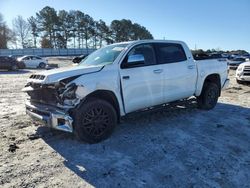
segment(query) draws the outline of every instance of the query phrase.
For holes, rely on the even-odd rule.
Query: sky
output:
[[[9,27],[12,28],[12,20],[19,15],[28,18],[31,16],[35,16],[36,12],[40,11],[43,7],[48,6],[55,8],[55,10],[79,10],[91,16],[96,20],[102,19],[109,25],[113,19],[128,19],[146,27],[156,39],[182,40],[186,42],[191,49],[212,49],[232,50],[243,49],[250,52],[250,0],[0,0],[0,11]]]

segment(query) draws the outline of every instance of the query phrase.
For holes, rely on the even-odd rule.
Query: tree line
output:
[[[225,53],[231,55],[233,54],[244,55],[248,54],[248,52],[244,50],[234,50],[228,51],[230,50],[225,51],[220,49],[210,49],[206,50],[200,49],[194,49],[196,50],[191,50],[193,55],[200,55],[202,56],[211,54],[215,53],[219,53],[220,54]]]
[[[23,48],[35,48],[39,47],[46,48],[66,48],[70,47],[75,48],[97,48],[101,47],[105,44],[110,44],[116,42],[144,39],[153,39],[152,34],[143,26],[137,23],[133,23],[132,21],[127,19],[117,20],[113,20],[109,26],[101,19],[97,21],[93,19],[90,15],[84,13],[78,10],[72,10],[68,11],[62,10],[57,11],[51,7],[47,6],[26,20],[21,16],[19,16],[13,20],[13,29],[8,28],[8,27],[0,14],[0,48],[7,48],[9,42],[16,47],[20,46]]]

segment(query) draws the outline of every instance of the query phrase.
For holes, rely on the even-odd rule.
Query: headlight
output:
[[[243,67],[238,67],[237,71],[242,71],[243,69]]]

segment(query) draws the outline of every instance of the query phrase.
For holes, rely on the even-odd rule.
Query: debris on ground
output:
[[[20,148],[15,144],[17,143],[12,143],[14,144],[10,144],[9,147],[8,151],[13,153],[13,152],[17,151],[15,150]]]
[[[38,139],[42,137],[42,135],[35,133],[33,134],[28,134],[27,136],[29,140],[34,140]]]

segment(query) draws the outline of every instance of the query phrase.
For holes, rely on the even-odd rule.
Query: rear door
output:
[[[187,58],[184,50],[182,44],[172,43],[156,43],[156,48],[157,60],[160,65],[162,65],[164,74],[164,102],[168,102],[192,96],[195,93],[197,75],[195,62],[191,58]]]
[[[23,62],[24,62],[26,67],[29,68],[33,68],[32,63],[31,57],[29,56],[23,58]]]
[[[125,112],[127,113],[148,107],[158,104],[161,104],[163,100],[163,72],[162,65],[157,65],[156,63],[155,52],[154,48],[152,44],[141,44],[132,48],[122,63],[120,71],[122,92],[124,103],[125,108]]]
[[[32,64],[34,68],[39,67],[39,64],[43,62],[42,58],[34,56],[32,56]]]

